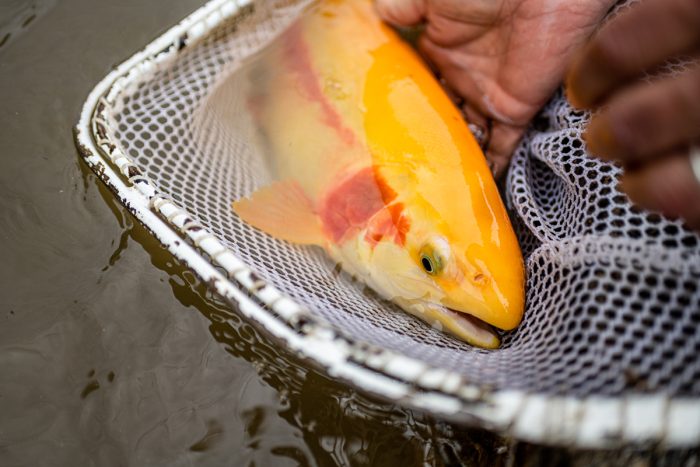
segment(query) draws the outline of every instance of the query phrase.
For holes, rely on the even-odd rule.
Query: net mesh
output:
[[[266,44],[297,16],[302,4],[279,1],[247,9],[151,72],[136,79],[106,113],[109,136],[149,176],[156,186],[192,215],[262,277],[348,335],[458,373],[470,381],[498,388],[567,395],[616,395],[629,390],[663,392],[675,395],[700,395],[700,238],[677,222],[634,208],[616,188],[620,168],[587,157],[580,134],[588,115],[573,110],[560,93],[547,105],[517,151],[507,179],[507,200],[527,262],[527,310],[521,327],[505,335],[498,351],[479,350],[439,332],[383,300],[338,270],[320,249],[295,246],[274,239],[242,223],[231,211],[231,203],[271,181],[265,162],[253,143],[254,131],[242,92],[221,92],[245,88],[245,59]]]

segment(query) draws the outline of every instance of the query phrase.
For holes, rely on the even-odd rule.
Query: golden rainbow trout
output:
[[[511,330],[521,322],[524,306],[524,267],[518,243],[484,155],[457,108],[413,49],[377,17],[370,0],[327,0],[314,5],[255,63],[260,77],[257,92],[250,100],[250,107],[262,135],[278,181],[234,202],[233,209],[245,222],[275,237],[294,243],[320,246],[348,272],[409,313],[473,345],[485,348],[497,348],[501,342],[495,329]]]

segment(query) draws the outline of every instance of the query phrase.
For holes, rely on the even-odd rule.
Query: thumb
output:
[[[406,27],[415,25],[421,22],[425,16],[426,0],[376,0],[376,9],[380,17],[386,21],[397,26]]]

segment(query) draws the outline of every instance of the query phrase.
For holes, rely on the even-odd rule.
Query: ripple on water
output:
[[[3,0],[0,4],[0,50],[13,39],[18,36],[25,30],[31,27],[35,20],[48,11],[56,2],[56,0]]]

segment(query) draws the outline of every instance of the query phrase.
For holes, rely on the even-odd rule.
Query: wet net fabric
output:
[[[242,223],[231,211],[231,202],[271,182],[265,161],[254,143],[255,133],[245,100],[245,59],[265,45],[298,15],[300,4],[278,1],[273,5],[250,7],[171,59],[133,82],[107,114],[110,137],[149,176],[159,190],[185,209],[262,277],[349,336],[457,372],[467,380],[494,388],[577,395],[616,395],[629,390],[700,396],[700,239],[680,224],[634,208],[616,188],[620,169],[587,157],[580,136],[587,115],[572,110],[560,93],[547,105],[516,153],[507,180],[507,200],[527,261],[527,311],[521,327],[505,336],[498,351],[479,350],[439,332],[383,300],[338,270],[321,249],[295,246],[274,239]]]

